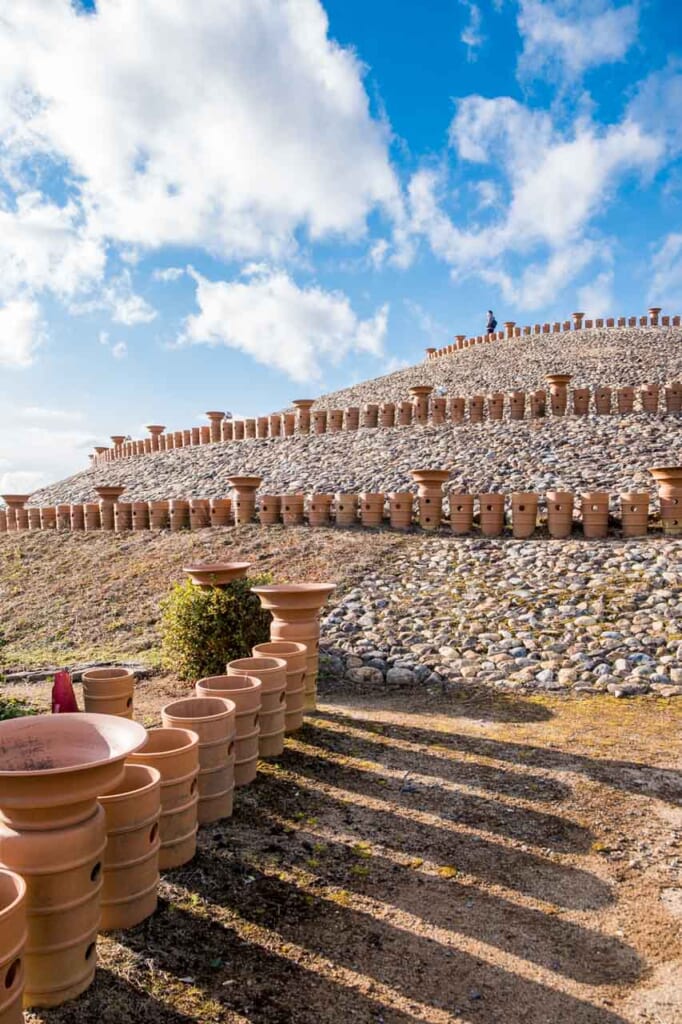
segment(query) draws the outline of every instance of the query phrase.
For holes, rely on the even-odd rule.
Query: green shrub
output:
[[[4,645],[4,637],[0,631],[0,721],[28,715],[36,714],[37,711],[21,699],[5,695],[2,691],[2,685],[4,681],[2,648]]]
[[[225,674],[227,662],[242,657],[250,656],[253,645],[269,641],[271,614],[261,609],[258,597],[250,592],[251,586],[271,583],[271,578],[267,573],[255,577],[235,580],[223,587],[199,587],[188,581],[174,585],[170,593],[161,603],[162,664],[183,679],[193,681],[205,676]]]

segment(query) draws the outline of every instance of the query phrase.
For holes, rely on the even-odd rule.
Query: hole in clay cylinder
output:
[[[196,793],[198,785],[197,779],[195,778],[192,782],[190,788],[190,794],[193,795]]]
[[[101,862],[97,862],[92,869],[90,876],[91,881],[95,882],[99,879],[101,872],[102,867]]]
[[[21,961],[18,957],[12,963],[6,973],[4,981],[4,987],[9,990],[13,985],[18,977],[21,966]]]
[[[231,741],[228,746],[228,757],[233,755],[235,745],[234,741]]]
[[[158,823],[154,823],[150,830],[149,837],[149,841],[152,845],[156,839],[157,835],[158,835],[159,829]]]
[[[131,708],[133,704],[133,701],[132,697],[128,697],[127,701],[126,702],[126,706],[127,708]]]
[[[85,953],[85,961],[90,960],[94,953],[96,948],[96,943],[92,941],[88,946]]]
[[[285,701],[286,697],[286,695],[284,691],[280,694],[279,702],[282,703]]]

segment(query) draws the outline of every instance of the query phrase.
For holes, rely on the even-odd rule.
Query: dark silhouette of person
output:
[[[494,314],[492,310],[487,310],[487,322],[486,331],[489,336],[496,331],[497,323]]]

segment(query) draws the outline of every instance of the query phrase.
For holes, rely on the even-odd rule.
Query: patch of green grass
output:
[[[37,710],[25,701],[17,698],[9,697],[0,695],[0,721],[31,715],[38,714]]]

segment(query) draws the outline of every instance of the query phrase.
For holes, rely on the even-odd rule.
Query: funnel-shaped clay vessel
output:
[[[659,466],[649,469],[650,474],[655,478],[660,497],[665,497],[669,496],[675,492],[682,492],[682,466]]]
[[[224,586],[237,578],[245,578],[251,563],[247,562],[219,562],[217,563],[199,563],[183,567],[183,571],[189,576],[193,584],[200,587],[207,587]]]
[[[227,479],[236,492],[234,503],[235,524],[242,525],[251,522],[255,515],[255,498],[256,490],[260,486],[262,478],[258,476],[232,476]]]

